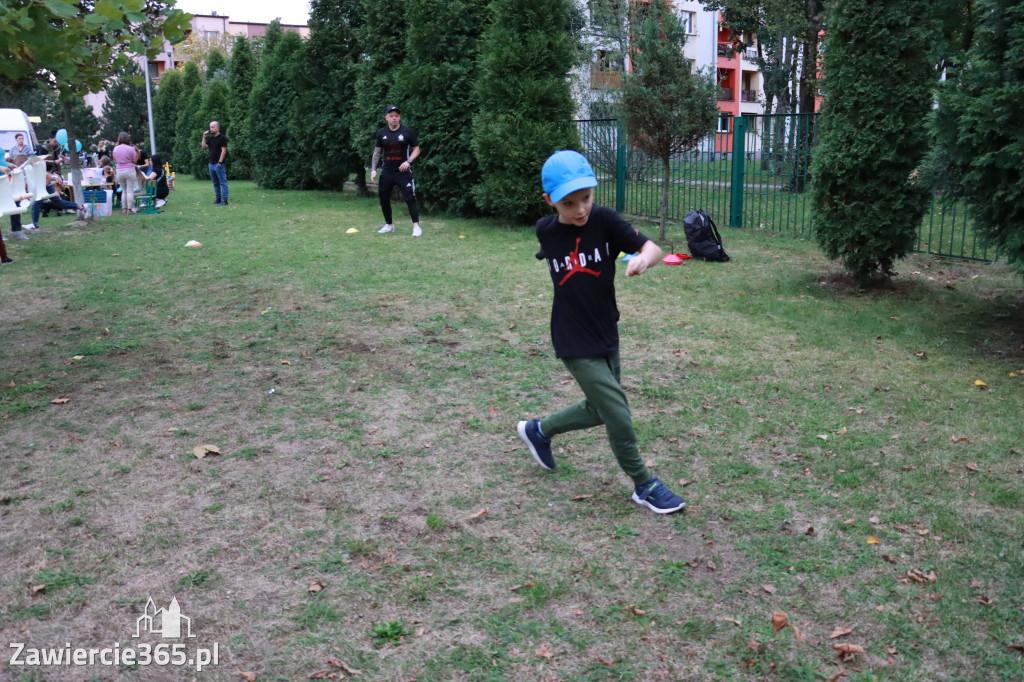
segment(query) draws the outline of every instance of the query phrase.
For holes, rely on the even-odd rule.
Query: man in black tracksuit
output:
[[[387,106],[385,117],[387,125],[378,129],[375,135],[375,145],[371,165],[371,182],[375,180],[378,162],[383,158],[382,172],[378,187],[378,195],[386,224],[377,232],[382,233],[394,232],[394,225],[392,221],[391,194],[394,186],[398,185],[408,206],[413,226],[412,236],[417,237],[423,235],[418,220],[418,210],[411,164],[420,154],[417,131],[409,127],[401,125],[401,115],[397,106]]]

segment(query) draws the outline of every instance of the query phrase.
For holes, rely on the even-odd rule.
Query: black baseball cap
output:
[[[392,111],[400,113],[400,111],[398,107],[394,105],[391,105],[386,108],[385,114],[391,113]]]

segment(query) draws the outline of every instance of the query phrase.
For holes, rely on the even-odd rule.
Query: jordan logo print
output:
[[[582,238],[576,238],[576,247],[574,251],[570,252],[569,256],[568,271],[559,283],[559,286],[564,285],[567,280],[576,273],[587,273],[596,276],[600,276],[600,272],[592,269],[586,268],[581,261],[579,253],[579,246]]]

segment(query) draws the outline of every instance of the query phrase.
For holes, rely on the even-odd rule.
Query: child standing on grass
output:
[[[612,452],[625,473],[632,479],[635,487],[631,500],[661,515],[683,510],[686,502],[651,475],[638,451],[630,410],[620,382],[618,319],[614,285],[615,265],[619,252],[638,253],[627,264],[626,277],[638,276],[661,260],[662,250],[611,208],[593,204],[593,189],[599,184],[587,159],[575,151],[558,151],[545,162],[542,170],[543,198],[557,213],[537,221],[536,230],[541,249],[537,257],[546,260],[554,285],[550,332],[555,351],[584,393],[585,399],[541,420],[535,419],[518,422],[517,432],[541,467],[552,471],[555,467],[550,440],[558,434],[605,424]]]

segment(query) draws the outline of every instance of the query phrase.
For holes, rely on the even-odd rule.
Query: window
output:
[[[682,11],[680,17],[682,25],[686,33],[691,35],[696,33],[695,26],[696,12]]]
[[[152,62],[148,62],[148,77],[152,80],[159,80],[160,76],[158,66],[157,64]]]
[[[208,40],[216,40],[220,35],[220,31],[204,31],[204,37]]]
[[[730,129],[732,114],[725,113],[720,115],[718,121],[717,132],[722,133],[729,133],[731,128]]]

